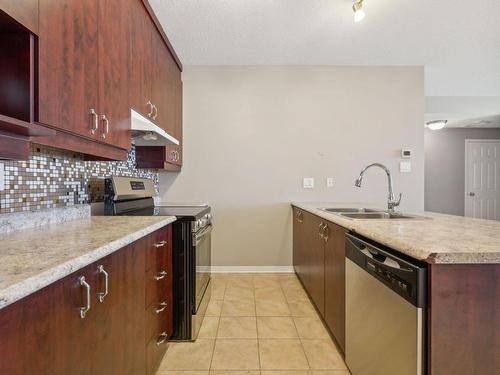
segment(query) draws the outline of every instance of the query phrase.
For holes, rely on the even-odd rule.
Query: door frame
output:
[[[467,217],[471,217],[466,214],[468,214],[467,203],[467,199],[468,195],[467,194],[468,188],[467,184],[468,182],[467,178],[468,176],[467,171],[468,173],[468,148],[469,144],[476,143],[485,143],[483,142],[492,143],[499,143],[500,145],[500,139],[465,139],[465,154],[464,177],[464,216]]]

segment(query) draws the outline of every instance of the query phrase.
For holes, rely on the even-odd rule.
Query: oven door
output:
[[[193,255],[195,269],[194,272],[195,276],[193,288],[194,290],[192,304],[192,313],[196,314],[208,285],[210,281],[211,267],[211,240],[212,224],[199,230],[193,234]]]

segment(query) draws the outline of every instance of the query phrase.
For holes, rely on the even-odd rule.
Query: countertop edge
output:
[[[90,251],[84,254],[42,272],[34,276],[12,285],[2,290],[0,296],[0,310],[20,300],[81,269],[91,264],[96,261],[105,257],[136,241],[177,220],[175,216],[167,216],[165,219],[122,237]]]
[[[475,264],[480,265],[495,264],[499,264],[499,254],[488,252],[480,252],[472,253],[468,252],[460,253],[438,253],[416,248],[409,250],[407,246],[396,239],[389,241],[367,229],[364,229],[361,222],[344,218],[337,215],[325,212],[317,208],[309,207],[315,202],[290,202],[291,206],[298,208],[336,224],[350,231],[352,231],[365,237],[395,250],[410,257],[427,263],[433,265],[452,265],[467,264],[471,265]],[[370,205],[364,205],[366,208]]]

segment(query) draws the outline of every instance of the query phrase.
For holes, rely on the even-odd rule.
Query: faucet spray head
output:
[[[355,186],[357,187],[361,187],[362,179],[361,175],[360,177],[357,178],[355,182]]]

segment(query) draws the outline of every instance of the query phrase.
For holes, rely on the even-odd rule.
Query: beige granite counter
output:
[[[330,221],[409,256],[416,259],[423,260],[429,263],[452,264],[500,264],[500,221],[494,221],[439,214],[428,212],[403,212],[427,217],[429,219],[379,219],[357,220],[350,219],[318,209],[324,207],[356,207],[375,208],[368,205],[337,203],[304,203],[294,202],[292,205]]]
[[[172,216],[156,217],[118,216],[116,217],[90,217],[13,232],[6,234],[1,234],[0,247],[0,309],[102,258],[176,220]]]

